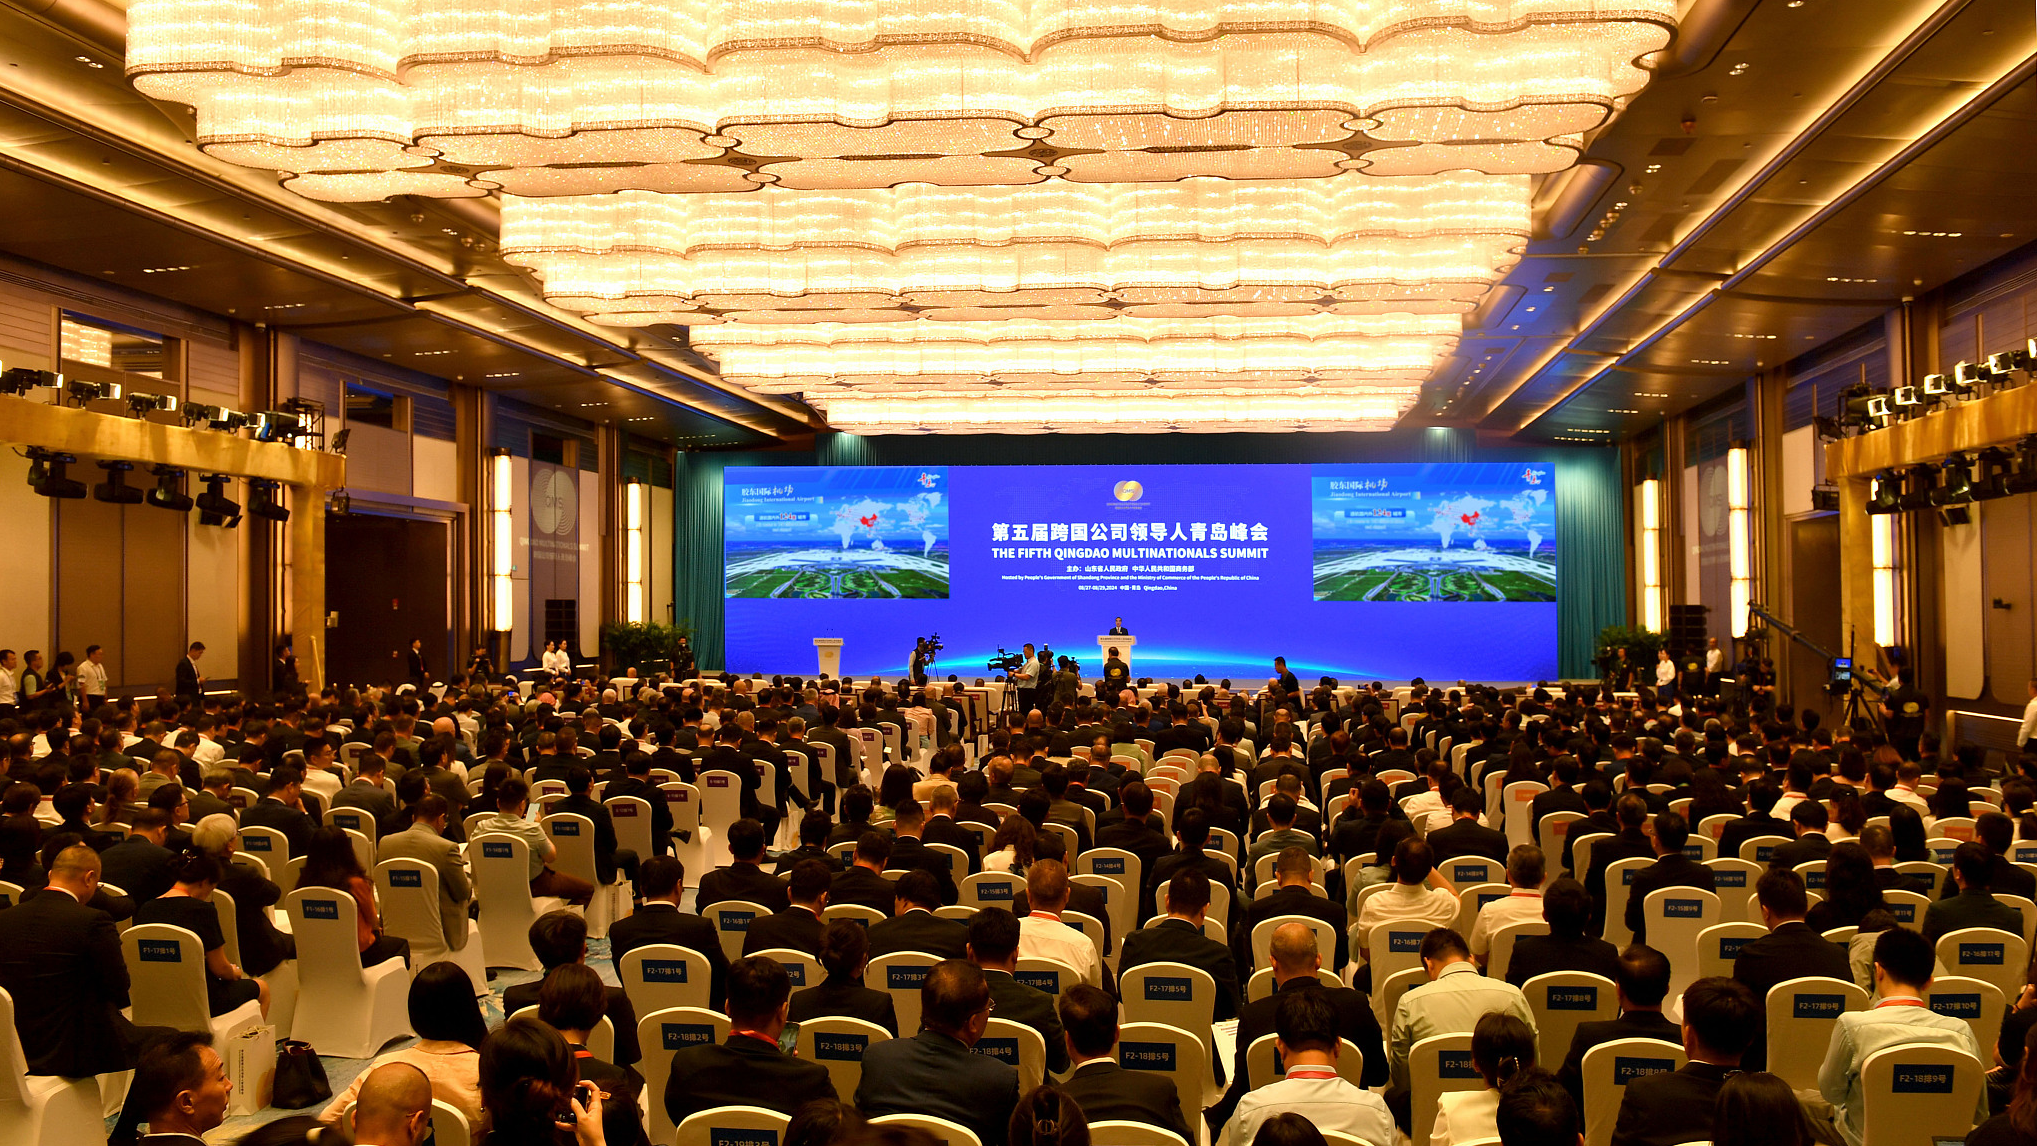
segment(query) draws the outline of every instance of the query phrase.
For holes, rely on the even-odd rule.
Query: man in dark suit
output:
[[[1974,842],[1986,847],[1990,854],[1991,873],[1988,886],[1992,893],[2014,895],[2037,900],[2037,877],[2009,860],[2007,854],[2014,841],[2014,822],[2007,815],[1997,812],[1986,812],[1976,819]],[[1948,872],[1940,896],[1948,898],[1959,893]]]
[[[307,854],[309,838],[315,825],[302,804],[302,772],[292,765],[280,765],[271,772],[268,793],[240,814],[241,828],[264,827],[282,831],[288,842],[290,859]]]
[[[826,840],[832,830],[832,822],[825,812],[815,809],[807,812],[801,819],[799,827],[800,847],[778,854],[775,860],[774,874],[780,878],[788,877],[793,867],[806,860],[818,860],[828,865],[831,873],[840,871],[843,865],[825,849]]]
[[[1752,993],[1731,978],[1717,977],[1698,980],[1684,991],[1680,1037],[1689,1062],[1682,1069],[1639,1077],[1627,1084],[1611,1140],[1612,1146],[1680,1146],[1682,1142],[1711,1140],[1717,1094],[1727,1076],[1738,1071],[1753,1034],[1758,1028],[1760,1012]]]
[[[335,809],[359,809],[372,819],[376,839],[393,829],[397,805],[393,793],[385,787],[388,757],[383,750],[372,750],[359,754],[356,778],[333,797],[330,805]],[[377,746],[393,752],[395,734],[385,731],[377,735]]]
[[[1551,930],[1548,936],[1524,936],[1518,939],[1506,971],[1506,981],[1520,987],[1534,976],[1554,971],[1576,970],[1593,973],[1609,979],[1617,979],[1619,951],[1612,944],[1588,932],[1593,903],[1579,881],[1565,877],[1552,882],[1543,895],[1543,915]]]
[[[1250,832],[1253,839],[1277,827],[1270,817],[1271,798],[1275,795],[1285,796],[1295,804],[1293,819],[1289,827],[1310,837],[1312,841],[1321,841],[1324,823],[1320,811],[1303,804],[1302,778],[1291,772],[1285,772],[1275,778],[1275,788],[1266,801],[1252,814]]]
[[[580,815],[590,820],[594,831],[594,854],[597,882],[604,887],[615,883],[618,870],[628,876],[634,888],[639,878],[639,858],[633,849],[619,847],[613,821],[607,808],[591,797],[592,771],[585,766],[576,764],[568,770],[566,780],[568,795],[554,803],[551,812]]]
[[[1545,816],[1562,811],[1574,812],[1586,816],[1591,810],[1584,800],[1578,786],[1582,768],[1574,756],[1565,755],[1558,758],[1549,770],[1548,776],[1550,789],[1537,795],[1530,805],[1529,813],[1538,840],[1540,824]]]
[[[1782,795],[1780,787],[1770,780],[1760,779],[1748,785],[1746,790],[1750,813],[1740,819],[1726,825],[1720,836],[1718,854],[1722,857],[1739,858],[1741,845],[1746,841],[1759,836],[1772,835],[1787,836],[1791,834],[1787,821],[1769,814]]]
[[[1053,996],[1015,978],[1021,929],[1017,917],[1009,911],[993,907],[979,910],[964,930],[967,958],[981,970],[990,990],[997,1017],[1030,1027],[1040,1032],[1046,1049],[1046,1067],[1049,1073],[1064,1073],[1069,1065],[1068,1052]]]
[[[1324,991],[1337,1014],[1339,1039],[1350,1041],[1363,1054],[1363,1086],[1381,1087],[1390,1079],[1380,1024],[1366,995],[1349,988],[1325,986],[1318,974],[1321,962],[1314,932],[1300,923],[1289,923],[1274,930],[1268,955],[1274,971],[1275,993],[1244,1005],[1237,1028],[1233,1075],[1223,1099],[1204,1112],[1213,1136],[1228,1124],[1238,1102],[1249,1090],[1272,1080],[1251,1078],[1248,1065],[1249,1046],[1260,1038],[1275,1033],[1275,1011],[1283,995],[1305,991]]]
[[[1928,877],[1912,875],[1895,868],[1893,837],[1889,827],[1879,824],[1870,824],[1861,831],[1859,842],[1868,852],[1873,866],[1875,880],[1884,892],[1894,890],[1911,892],[1928,896],[1934,892],[1932,881]]]
[[[1225,884],[1232,893],[1232,919],[1220,920],[1228,928],[1241,911],[1237,883],[1230,866],[1217,856],[1205,850],[1209,840],[1210,824],[1207,814],[1200,808],[1190,808],[1181,814],[1176,831],[1179,849],[1168,854],[1145,870],[1139,915],[1146,919],[1157,913],[1156,893],[1159,885],[1188,870],[1200,871],[1209,880]]]
[[[993,833],[980,825],[969,826],[959,823],[956,818],[958,799],[955,788],[948,786],[935,791],[928,801],[928,815],[919,838],[926,844],[941,844],[959,848],[969,860],[967,873],[950,873],[951,879],[960,879],[962,874],[973,874],[980,870],[979,833],[986,842]]]
[[[1994,928],[2020,935],[2021,917],[2018,909],[1995,898],[1993,894],[1993,856],[1984,844],[1969,840],[1955,849],[1950,880],[1957,894],[1933,902],[1926,911],[1921,927],[1924,937],[1934,944],[1946,934],[1958,930],[1977,927]]]
[[[1210,974],[1215,981],[1214,1020],[1220,1022],[1237,1017],[1242,1001],[1237,963],[1228,947],[1206,937],[1202,930],[1210,898],[1210,882],[1199,868],[1185,868],[1172,875],[1166,903],[1167,918],[1154,926],[1125,935],[1120,951],[1120,975],[1147,963],[1171,962],[1196,967]]]
[[[1149,872],[1168,852],[1171,846],[1153,810],[1153,797],[1150,788],[1139,779],[1128,779],[1119,789],[1118,797],[1121,810],[1114,819],[1099,816],[1095,842],[1099,848],[1114,848],[1129,852],[1141,859],[1141,872]]]
[[[1745,943],[1735,961],[1733,978],[1748,988],[1760,1005],[1757,1011],[1757,1033],[1745,1055],[1746,1070],[1765,1069],[1765,1019],[1767,994],[1773,986],[1794,978],[1816,976],[1852,981],[1852,973],[1846,946],[1827,941],[1803,922],[1809,905],[1803,879],[1793,871],[1771,869],[1760,876],[1756,891],[1762,919],[1770,934]]]
[[[1606,870],[1611,863],[1628,858],[1649,858],[1655,854],[1652,842],[1645,830],[1648,814],[1647,804],[1640,796],[1630,793],[1621,796],[1614,806],[1614,816],[1620,827],[1619,833],[1609,840],[1598,840],[1591,849],[1591,863],[1583,881],[1594,902],[1594,931],[1602,930],[1607,899]]]
[[[958,897],[952,857],[929,850],[920,838],[925,826],[924,810],[918,802],[908,799],[894,808],[894,838],[888,864],[893,870],[923,870],[933,875],[940,886],[943,904],[954,904]]]
[[[1833,845],[1825,830],[1830,820],[1822,802],[1808,798],[1798,802],[1790,811],[1789,826],[1794,838],[1790,843],[1777,846],[1768,861],[1772,866],[1794,870],[1801,863],[1825,860],[1830,855]]]
[[[929,953],[944,958],[962,958],[966,956],[969,928],[958,920],[937,917],[934,912],[941,904],[938,884],[930,872],[912,871],[899,878],[894,889],[893,918],[870,925],[868,933],[870,958],[906,951]]]
[[[1348,959],[1348,914],[1344,905],[1311,891],[1315,871],[1313,860],[1303,848],[1291,847],[1281,851],[1275,861],[1274,874],[1279,890],[1254,902],[1245,912],[1237,928],[1231,932],[1231,945],[1238,974],[1247,981],[1256,970],[1252,956],[1251,933],[1261,922],[1283,916],[1304,916],[1321,920],[1331,925],[1337,937],[1332,965],[1333,970],[1340,971]]]
[[[756,819],[744,817],[728,827],[728,844],[733,863],[703,875],[696,897],[697,909],[703,911],[713,904],[726,901],[742,901],[753,902],[776,911],[788,905],[789,901],[784,884],[761,866],[765,857],[765,829]]]
[[[129,975],[112,917],[87,905],[100,886],[100,855],[81,844],[64,849],[52,861],[45,890],[0,913],[0,985],[13,999],[15,1023],[29,1074],[82,1078],[134,1068],[141,1035],[120,1012],[129,1005]]]
[[[1115,1001],[1107,993],[1084,984],[1074,986],[1062,995],[1057,1006],[1066,1033],[1064,1057],[1075,1062],[1074,1070],[1060,1087],[1092,1124],[1103,1121],[1127,1121],[1159,1127],[1193,1143],[1198,1136],[1188,1130],[1175,1085],[1164,1075],[1121,1068],[1115,1055],[1119,1031]]]
[[[1505,833],[1485,826],[1478,821],[1485,807],[1482,795],[1471,784],[1462,784],[1452,794],[1449,800],[1453,818],[1448,826],[1429,832],[1427,837],[1439,865],[1449,859],[1469,856],[1490,858],[1505,864],[1509,853],[1508,839]]]
[[[204,678],[198,669],[197,662],[205,654],[206,646],[201,642],[192,642],[187,649],[187,656],[179,661],[175,669],[175,679],[174,696],[180,704],[197,705],[202,701],[202,690]]]
[[[823,929],[821,914],[825,910],[832,873],[824,862],[805,859],[791,873],[788,890],[789,904],[771,915],[755,919],[746,933],[742,950],[745,955],[776,949],[796,950],[818,957]]]
[[[747,957],[737,960],[729,967],[727,1008],[733,1029],[723,1044],[695,1046],[676,1052],[662,1101],[675,1125],[696,1112],[727,1106],[759,1106],[789,1115],[808,1101],[838,1097],[825,1067],[781,1052],[777,1041],[785,1026],[790,992],[789,978],[783,966],[767,958]]]
[[[585,962],[587,927],[584,916],[565,910],[546,913],[533,921],[528,933],[531,946],[540,961],[545,975],[560,966]],[[607,987],[607,1014],[615,1029],[615,1064],[621,1066],[632,1066],[643,1058],[637,1034],[637,1015],[626,993],[619,987]],[[537,1005],[543,984],[542,979],[510,986],[503,993],[504,1016],[511,1016],[524,1007]]]
[[[103,881],[119,887],[138,904],[159,897],[174,884],[179,864],[177,855],[163,846],[170,824],[170,813],[150,806],[136,812],[126,839],[101,853],[102,867],[100,874]]]
[[[719,1010],[724,1003],[727,963],[717,932],[705,918],[681,911],[678,905],[684,890],[684,867],[678,858],[659,855],[645,860],[639,873],[646,902],[634,912],[611,924],[609,935],[613,962],[619,967],[624,957],[634,949],[655,945],[675,945],[692,950],[707,959],[710,971],[710,1007]]]
[[[854,860],[847,869],[833,876],[830,892],[830,901],[836,903],[854,903],[888,913],[894,909],[896,889],[890,880],[882,875],[891,854],[892,842],[890,835],[880,830],[873,829],[865,832],[858,838]]]
[[[865,1051],[863,1077],[853,1103],[867,1118],[899,1113],[916,1113],[941,1117],[970,1129],[984,1146],[1005,1146],[1010,1118],[1019,1098],[1017,1068],[971,1050],[985,1032],[993,1000],[983,974],[974,966],[961,960],[945,960],[933,966],[922,985],[922,1028],[918,1034],[873,1045]]]
[[[1652,827],[1652,841],[1657,858],[1654,864],[1634,874],[1629,889],[1624,921],[1637,943],[1645,942],[1644,906],[1647,895],[1657,890],[1673,887],[1684,887],[1715,891],[1715,873],[1703,864],[1689,858],[1683,851],[1689,836],[1688,823],[1680,813],[1664,812],[1655,816]]]
[[[625,776],[611,781],[603,789],[603,802],[625,796],[644,799],[650,808],[652,855],[664,855],[668,850],[673,824],[670,808],[665,792],[650,780],[651,756],[642,752],[631,752],[624,757]]]
[[[1585,1053],[1604,1043],[1627,1038],[1646,1038],[1677,1042],[1682,1041],[1677,1026],[1662,1015],[1662,1005],[1670,984],[1671,965],[1663,953],[1639,943],[1620,954],[1617,982],[1620,1013],[1617,1019],[1582,1023],[1577,1027],[1563,1063],[1557,1073],[1558,1079],[1582,1106],[1582,1064]]]

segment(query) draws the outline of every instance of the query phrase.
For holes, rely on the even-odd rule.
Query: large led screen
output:
[[[1533,681],[1557,676],[1555,468],[1545,462],[1423,464],[962,467],[730,467],[724,478],[726,661],[732,670],[810,674],[816,666],[814,638],[841,638],[844,673],[900,675],[917,637],[938,634],[944,645],[934,675],[982,676],[996,651],[1043,644],[1078,661],[1086,678],[1100,671],[1098,638],[1120,619],[1136,641],[1129,656],[1136,677],[1263,680],[1277,654],[1302,678]]]

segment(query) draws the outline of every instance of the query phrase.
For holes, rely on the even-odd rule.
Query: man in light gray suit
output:
[[[449,821],[449,807],[444,797],[429,793],[414,806],[415,817],[410,828],[384,836],[378,846],[378,860],[409,859],[431,864],[438,871],[441,920],[444,944],[448,951],[462,949],[470,936],[469,912],[473,893],[466,862],[455,844],[444,837]]]

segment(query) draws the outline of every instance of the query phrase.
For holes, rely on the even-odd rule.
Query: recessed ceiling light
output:
[[[490,373],[483,376],[487,378],[508,378],[520,376],[520,372],[499,372],[497,373]]]
[[[168,273],[186,271],[193,269],[191,265],[180,265],[149,268],[143,268],[141,273],[147,274]]]
[[[431,351],[414,352],[416,356],[433,356],[448,355],[454,352],[451,350],[435,350]]]
[[[87,56],[80,55],[73,58],[78,62],[88,67],[97,70],[101,70],[106,66],[102,63]]]

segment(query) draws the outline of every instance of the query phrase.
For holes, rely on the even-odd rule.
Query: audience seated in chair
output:
[[[727,1008],[733,1029],[724,1043],[690,1047],[675,1053],[663,1101],[674,1126],[693,1113],[725,1106],[748,1105],[790,1114],[808,1101],[837,1097],[826,1067],[781,1052],[778,1043],[787,1021],[790,987],[784,967],[767,957],[753,956],[736,960],[729,967]],[[866,1053],[865,1078],[869,1078],[870,1064]]]
[[[1372,1146],[1393,1146],[1395,1121],[1385,1101],[1339,1077],[1336,1064],[1340,1051],[1338,1010],[1324,993],[1309,991],[1296,991],[1279,994],[1275,1018],[1276,1046],[1286,1071],[1283,1079],[1258,1086],[1240,1099],[1230,1124],[1230,1142],[1251,1142],[1261,1123],[1274,1113],[1297,1112],[1317,1127],[1346,1134]]]
[[[895,1038],[899,1035],[895,1004],[889,992],[868,988],[864,976],[870,958],[868,931],[857,921],[838,919],[826,924],[816,954],[825,972],[825,980],[792,993],[787,1017],[791,1023],[829,1017],[846,1017],[871,1022]]]
[[[680,909],[679,904],[684,892],[684,865],[677,857],[659,855],[645,860],[639,873],[646,900],[635,912],[611,924],[609,935],[612,965],[619,967],[626,954],[640,947],[667,944],[688,948],[706,958],[710,971],[710,1006],[720,1010],[724,1001],[727,960],[718,935],[710,921]]]
[[[997,1018],[1033,1028],[1041,1034],[1046,1054],[1046,1071],[1055,1074],[1065,1073],[1069,1064],[1062,1024],[1056,1013],[1055,998],[1015,978],[1021,938],[1021,923],[1012,913],[1001,908],[989,907],[977,911],[965,928],[965,957],[979,968],[988,986]]]
[[[582,964],[567,964],[554,969],[545,979],[539,994],[539,1018],[560,1032],[576,1060],[579,1077],[599,1087],[605,1146],[645,1146],[647,1138],[638,1110],[638,1095],[643,1083],[634,1071],[593,1057],[587,1046],[589,1036],[604,1016],[605,989],[599,974]]]
[[[585,963],[587,952],[587,925],[584,916],[564,909],[542,915],[530,925],[528,934],[531,947],[542,965],[543,975],[538,981],[521,983],[508,987],[502,995],[504,1015],[511,1015],[527,1007],[540,1005],[543,981],[558,967]],[[608,1003],[606,1013],[615,1028],[617,1066],[633,1066],[642,1058],[637,1031],[637,1013],[622,987],[607,987]]]
[[[321,1123],[337,1124],[376,1067],[401,1062],[419,1070],[429,1082],[431,1097],[449,1104],[467,1119],[470,1131],[477,1139],[488,1131],[488,1114],[482,1099],[478,1056],[488,1030],[466,970],[448,960],[423,967],[411,981],[407,999],[408,1015],[417,1043],[379,1056],[319,1113]]]
[[[788,882],[788,904],[771,915],[759,917],[752,921],[745,935],[742,951],[745,955],[773,949],[794,950],[817,956],[820,950],[823,926],[821,916],[828,902],[829,889],[833,874],[823,861],[807,859],[793,869]]]
[[[1391,1020],[1388,1047],[1390,1078],[1387,1099],[1398,1121],[1406,1122],[1410,1091],[1410,1052],[1421,1040],[1443,1034],[1472,1034],[1480,1018],[1491,1011],[1512,1014],[1534,1031],[1535,1018],[1521,989],[1480,976],[1461,936],[1449,928],[1434,928],[1423,938],[1419,958],[1430,981],[1408,989],[1399,1000]]]
[[[468,827],[469,836],[476,838],[484,834],[509,834],[522,838],[528,847],[530,859],[530,894],[535,897],[558,897],[575,906],[584,906],[592,899],[595,888],[585,880],[555,870],[549,863],[556,855],[556,847],[538,823],[527,816],[530,789],[521,779],[509,778],[496,789],[496,812],[481,817]]]
[[[1846,949],[1825,940],[1803,922],[1809,906],[1803,880],[1796,872],[1770,869],[1757,881],[1756,896],[1764,925],[1769,928],[1769,934],[1745,943],[1735,960],[1733,977],[1748,988],[1761,1005],[1756,1036],[1743,1058],[1748,1069],[1766,1066],[1765,1022],[1767,994],[1772,987],[1793,978],[1816,976],[1852,981]]]
[[[1745,986],[1728,977],[1700,978],[1683,992],[1680,1037],[1688,1062],[1678,1070],[1641,1076],[1627,1083],[1611,1140],[1612,1146],[1677,1146],[1681,1143],[1710,1140],[1713,1129],[1713,1115],[1721,1087],[1736,1072],[1759,1024],[1762,1008]]]
[[[1880,1000],[1871,1010],[1843,1013],[1838,1017],[1819,1077],[1819,1091],[1835,1110],[1834,1120],[1847,1143],[1856,1146],[1862,1141],[1863,1094],[1861,1087],[1862,1066],[1873,1053],[1893,1047],[1925,1045],[1954,1048],[1973,1056],[1977,1065],[1987,1062],[1970,1026],[1964,1019],[1936,1014],[1925,1003],[1936,959],[1930,940],[1903,927],[1881,932],[1874,953],[1875,996]],[[1976,1124],[1988,1118],[1985,1087],[1981,1088],[1974,1117]]]
[[[1004,1146],[1010,1117],[1018,1099],[1019,1074],[1015,1066],[972,1052],[985,1031],[992,1005],[988,984],[978,968],[962,960],[945,960],[932,966],[922,985],[922,1028],[917,1034],[873,1045],[865,1051],[862,1081],[853,1104],[869,1118],[906,1112],[941,1117],[970,1129],[985,1146]]]
[[[1621,953],[1615,980],[1620,1014],[1614,1019],[1581,1023],[1577,1028],[1556,1076],[1583,1108],[1583,1059],[1590,1050],[1604,1043],[1629,1038],[1657,1039],[1674,1043],[1682,1039],[1678,1026],[1665,1018],[1661,1010],[1672,978],[1670,960],[1662,953],[1637,942]]]

